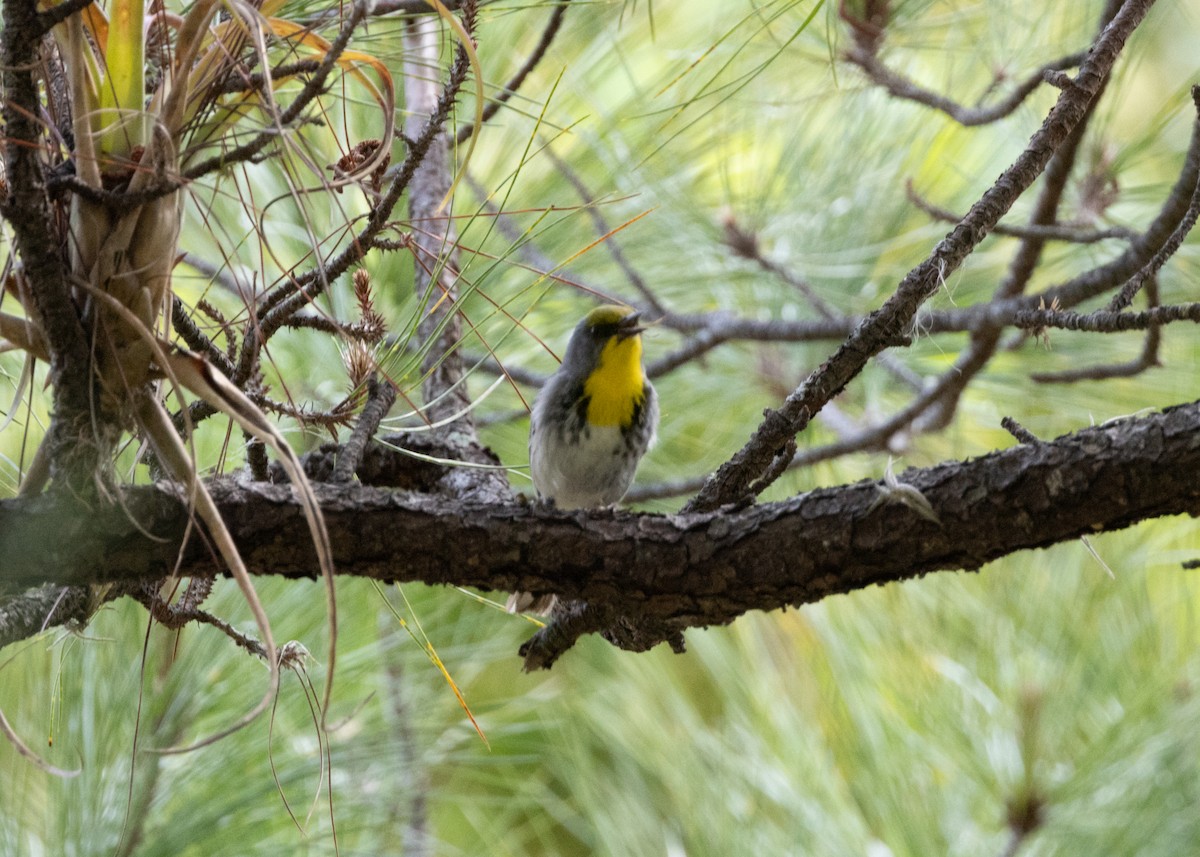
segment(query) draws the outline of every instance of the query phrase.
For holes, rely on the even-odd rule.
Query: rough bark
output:
[[[354,484],[318,486],[340,574],[501,590],[551,591],[612,609],[631,620],[691,627],[727,623],[750,610],[770,610],[939,570],[976,569],[994,559],[1167,515],[1200,513],[1200,401],[1149,416],[1124,419],[1043,443],[1023,444],[973,460],[905,472],[899,480],[920,490],[938,517],[937,523],[884,496],[881,483],[868,481],[814,491],[789,500],[716,513],[667,516],[608,511],[559,513],[519,504],[474,503]],[[187,513],[172,490],[162,485],[130,489],[123,508],[83,509],[51,496],[0,501],[0,587],[6,590],[48,583],[68,586],[160,577],[176,563]],[[300,579],[317,575],[304,519],[287,486],[218,479],[209,485],[251,571]],[[182,573],[211,573],[216,568],[199,538],[182,548]],[[11,623],[0,637],[0,645],[18,638]]]

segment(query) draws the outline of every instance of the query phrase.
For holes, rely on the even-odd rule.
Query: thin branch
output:
[[[1001,426],[1013,436],[1017,440],[1021,443],[1031,444],[1040,442],[1038,438],[1034,434],[1024,427],[1012,417],[1006,416],[1001,421]]]
[[[806,298],[818,314],[827,321],[845,321],[847,315],[839,311],[822,296],[808,281],[777,261],[763,254],[756,235],[740,226],[730,214],[723,222],[725,244],[738,255],[758,265],[760,269],[776,277],[793,288]],[[923,390],[925,381],[892,355],[881,352],[876,358],[879,365],[899,381],[915,391]]]
[[[130,591],[131,596],[144,606],[157,622],[170,629],[179,629],[191,622],[207,624],[219,630],[237,645],[249,653],[264,660],[268,657],[267,651],[260,641],[237,630],[227,622],[195,606],[184,603],[169,604],[160,597],[156,585],[148,584]]]
[[[1013,315],[1012,324],[1017,327],[1032,330],[1049,327],[1066,330],[1099,333],[1115,333],[1139,330],[1147,330],[1160,325],[1181,321],[1200,323],[1200,302],[1178,305],[1168,305],[1133,313],[1104,310],[1087,313],[1047,309],[1022,311]]]
[[[542,60],[561,27],[570,0],[558,0],[549,20],[532,52],[522,65],[496,96],[488,102],[484,109],[482,118],[483,122],[489,121],[519,90],[528,76]],[[455,137],[455,143],[461,145],[477,130],[472,122],[460,127]]]
[[[362,460],[367,445],[378,430],[380,423],[396,400],[396,388],[387,380],[381,382],[374,372],[368,381],[367,400],[351,435],[339,452],[336,464],[329,481],[336,483],[345,483],[350,481]]]
[[[710,329],[705,329],[693,336],[689,336],[682,346],[649,364],[646,369],[647,375],[652,379],[657,379],[682,366],[698,359],[723,343],[730,341],[730,337],[726,335],[715,326]]]
[[[560,656],[568,650],[583,636],[600,632],[611,625],[618,615],[613,609],[577,600],[566,601],[559,599],[561,606],[555,607],[553,620],[540,629],[518,649],[518,654],[524,659],[523,668],[527,673],[542,669],[550,669]]]
[[[282,63],[271,69],[267,76],[260,72],[242,73],[232,70],[225,80],[213,85],[209,92],[212,96],[262,90],[268,79],[273,82],[301,74],[314,73],[320,70],[321,63],[314,59],[305,59],[289,63]]]
[[[449,112],[469,70],[468,56],[460,46],[435,111],[429,116],[418,137],[410,142],[405,160],[395,171],[387,190],[372,209],[366,226],[336,257],[277,287],[262,297],[254,310],[258,321],[243,339],[235,369],[229,380],[241,387],[253,376],[261,348],[295,313],[312,302],[330,283],[360,261],[373,245],[376,238],[387,225],[392,212],[449,116]],[[189,417],[196,424],[218,412],[205,401],[195,401],[189,407]]]
[[[1018,296],[971,306],[922,312],[913,324],[913,332],[925,335],[971,331],[980,326],[1011,325],[1019,315],[1039,310],[1039,304],[1057,304],[1062,308],[1073,306],[1119,286],[1149,262],[1178,228],[1189,208],[1193,194],[1200,180],[1200,121],[1200,117],[1192,125],[1188,148],[1178,177],[1151,223],[1117,258],[1035,294]],[[806,321],[763,320],[742,318],[720,313],[670,313],[660,321],[663,326],[685,333],[697,334],[699,339],[719,338],[703,347],[706,351],[725,341],[811,342],[845,338],[866,319],[852,316],[836,320]],[[684,349],[701,347],[699,343],[685,345]],[[1138,329],[1136,322],[1130,329]]]
[[[101,604],[125,594],[126,587],[115,587],[102,597],[94,598],[88,587],[47,584],[14,597],[8,594],[14,591],[0,580],[0,591],[6,595],[0,599],[0,647],[16,641],[33,637],[47,629],[64,625],[84,627]]]
[[[436,10],[425,0],[378,0],[372,5],[370,14],[374,17],[380,17],[388,15],[437,15]],[[341,12],[339,7],[333,6],[302,20],[312,26],[319,25],[339,16]],[[459,11],[462,5],[459,0],[443,0],[443,5],[451,12]],[[482,6],[495,1],[488,0],[488,2],[476,4]]]
[[[1019,225],[1007,225],[999,222],[991,232],[996,235],[1021,238],[1035,238],[1040,240],[1055,241],[1084,245],[1110,240],[1130,241],[1137,237],[1136,231],[1124,227],[1112,227],[1105,229],[1087,229],[1079,225],[1060,223],[1044,225],[1031,224]],[[910,178],[905,183],[906,194],[909,200],[923,212],[940,221],[957,223],[962,216],[935,205],[917,193]]]
[[[322,315],[294,315],[282,326],[289,329],[308,329],[356,341],[372,344],[380,340],[380,330],[375,324],[359,322],[345,322]]]
[[[1143,285],[1156,276],[1164,264],[1177,251],[1200,217],[1200,180],[1195,185],[1184,217],[1166,242],[1148,263],[1127,282],[1109,304],[1109,310],[1118,311],[1130,306],[1134,298]],[[1192,86],[1192,96],[1197,112],[1200,117],[1200,86]]]
[[[865,319],[834,355],[819,367],[778,409],[770,412],[748,443],[717,471],[685,509],[692,512],[711,510],[744,498],[750,485],[760,478],[788,440],[804,429],[824,404],[840,392],[888,342],[910,327],[920,306],[934,294],[1038,176],[1086,112],[1128,38],[1153,4],[1153,0],[1129,0],[1095,43],[1079,71],[1075,86],[1063,93],[1023,153],[971,209],[957,227],[940,242],[928,259],[908,274],[884,305]]]
[[[42,34],[48,33],[58,24],[92,4],[96,0],[64,0],[37,15]]]
[[[913,421],[914,428],[921,432],[939,431],[950,424],[967,387],[990,361],[1000,344],[1002,331],[999,326],[980,326],[971,331],[968,347],[957,359],[952,373],[939,386],[944,393]],[[1061,202],[1087,128],[1096,107],[1106,88],[1108,79],[1104,77],[1080,119],[1047,164],[1029,222],[1032,226],[1045,226],[1056,222]],[[1042,257],[1046,241],[1038,237],[1021,238],[992,300],[1001,300],[1024,294]],[[1101,17],[1100,31],[1107,27],[1123,0],[1108,0]]]
[[[599,236],[608,236],[604,242],[604,247],[632,285],[642,296],[651,310],[658,316],[664,316],[667,311],[644,279],[624,254],[616,236],[612,234],[613,229],[601,212],[590,190],[580,176],[564,161],[557,156],[548,146],[544,152],[561,174],[573,187],[585,206],[585,210],[591,220]]]
[[[491,355],[482,355],[472,352],[462,352],[462,358],[463,362],[499,376],[504,376],[518,383],[535,388],[541,388],[545,383],[549,376],[528,369],[522,366],[505,363],[504,365]]]
[[[1005,318],[1015,327],[1034,331],[1045,328],[1111,334],[1142,330],[1148,331],[1147,341],[1142,355],[1133,365],[1147,364],[1144,369],[1158,364],[1154,356],[1158,342],[1151,339],[1149,331],[1169,323],[1181,321],[1200,323],[1200,303],[1157,307],[1138,313],[1100,311],[1085,313],[1047,309],[1014,311]],[[868,427],[826,446],[809,448],[796,454],[788,465],[788,470],[798,469],[858,452],[885,448],[890,440],[904,430],[934,401],[946,393],[941,385],[951,383],[958,372],[965,368],[957,362],[924,395],[913,400],[907,408],[881,423]],[[625,496],[626,502],[632,503],[686,496],[701,489],[708,477],[697,475],[645,485],[635,485]]]
[[[206,335],[202,332],[179,297],[172,296],[172,326],[192,351],[201,355],[228,377],[233,371],[233,364],[227,354],[222,350]]]
[[[0,198],[0,212],[13,228],[15,253],[21,260],[36,314],[51,352],[49,382],[54,388],[53,417],[45,444],[57,475],[63,475],[74,490],[88,490],[101,458],[100,442],[80,442],[96,436],[95,415],[90,351],[68,284],[67,270],[44,181],[41,156],[40,89],[32,70],[37,67],[37,52],[44,32],[34,0],[6,0],[3,4],[3,30],[0,39],[0,91],[4,94],[2,106],[4,166],[7,194]]]
[[[73,173],[52,173],[46,183],[48,191],[55,196],[66,191],[72,193],[83,199],[117,213],[128,213],[138,206],[170,195],[185,186],[187,182],[177,179],[167,179],[154,181],[151,185],[135,191],[121,190],[111,190],[90,185],[73,174]]]
[[[1146,325],[1146,334],[1142,352],[1137,359],[1123,363],[1100,365],[1047,373],[1035,373],[1030,376],[1035,383],[1071,383],[1083,380],[1102,380],[1119,377],[1133,377],[1149,369],[1160,365],[1159,354],[1162,332],[1162,322],[1152,321]],[[1157,278],[1152,278],[1146,285],[1147,301],[1151,310],[1159,308],[1159,292]],[[1126,314],[1118,314],[1118,318],[1123,318]],[[1200,319],[1199,312],[1196,319]]]
[[[1033,72],[1015,87],[1009,95],[995,104],[987,107],[967,107],[915,83],[886,67],[874,52],[865,48],[860,44],[855,44],[845,52],[844,58],[861,69],[873,83],[882,88],[894,97],[918,103],[945,114],[963,126],[977,126],[992,123],[1009,115],[1040,85],[1047,80],[1045,75],[1078,66],[1087,59],[1089,53],[1083,52],[1068,55],[1046,64]]]
[[[260,320],[257,329],[257,336],[247,336],[240,354],[236,373],[231,380],[243,384],[252,372],[261,346],[297,311],[307,305],[325,289],[327,285],[359,262],[372,246],[375,239],[386,226],[393,210],[448,119],[449,112],[469,70],[469,62],[466,52],[460,46],[436,107],[425,122],[420,133],[408,146],[405,160],[396,170],[387,190],[372,209],[367,224],[337,256],[309,272],[281,285],[262,298],[257,309]]]

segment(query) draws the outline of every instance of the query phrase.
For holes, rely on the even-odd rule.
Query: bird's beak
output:
[[[641,315],[639,311],[634,311],[620,320],[617,325],[617,336],[621,339],[625,339],[639,334],[645,330],[646,328],[638,324]]]

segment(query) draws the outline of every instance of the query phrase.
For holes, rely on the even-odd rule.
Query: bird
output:
[[[643,368],[640,313],[627,306],[611,304],[592,308],[575,327],[560,366],[539,392],[532,409],[529,443],[530,466],[533,485],[540,501],[562,510],[612,506],[624,496],[634,478],[640,461],[655,440],[659,416],[658,397]],[[508,597],[507,612],[549,613],[555,601],[553,595],[534,597],[531,593],[517,592]]]

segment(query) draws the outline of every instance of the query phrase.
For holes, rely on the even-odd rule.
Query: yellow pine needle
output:
[[[453,587],[459,592],[477,602],[500,611],[507,613],[507,609],[505,605],[499,602],[485,597],[461,587]],[[521,613],[516,615],[539,628],[545,627],[546,623],[542,621],[532,614]]]
[[[460,689],[426,635],[412,606],[400,585],[395,586],[413,618],[413,623],[420,634],[420,638],[387,597],[377,581],[372,580],[372,584],[386,606],[400,625],[422,649],[431,662],[440,672],[455,696],[458,702],[485,746],[490,750],[490,743],[474,716]]]
[[[443,290],[442,294],[434,304],[427,310],[426,315],[430,316],[437,312],[444,302],[453,299],[451,290],[448,288]],[[442,204],[444,205],[444,200]]]
[[[648,209],[617,226],[613,228],[584,247],[569,257],[558,266],[555,270],[560,269],[569,265],[575,260],[591,250],[619,232],[622,231],[646,216],[651,213],[655,209]]]

